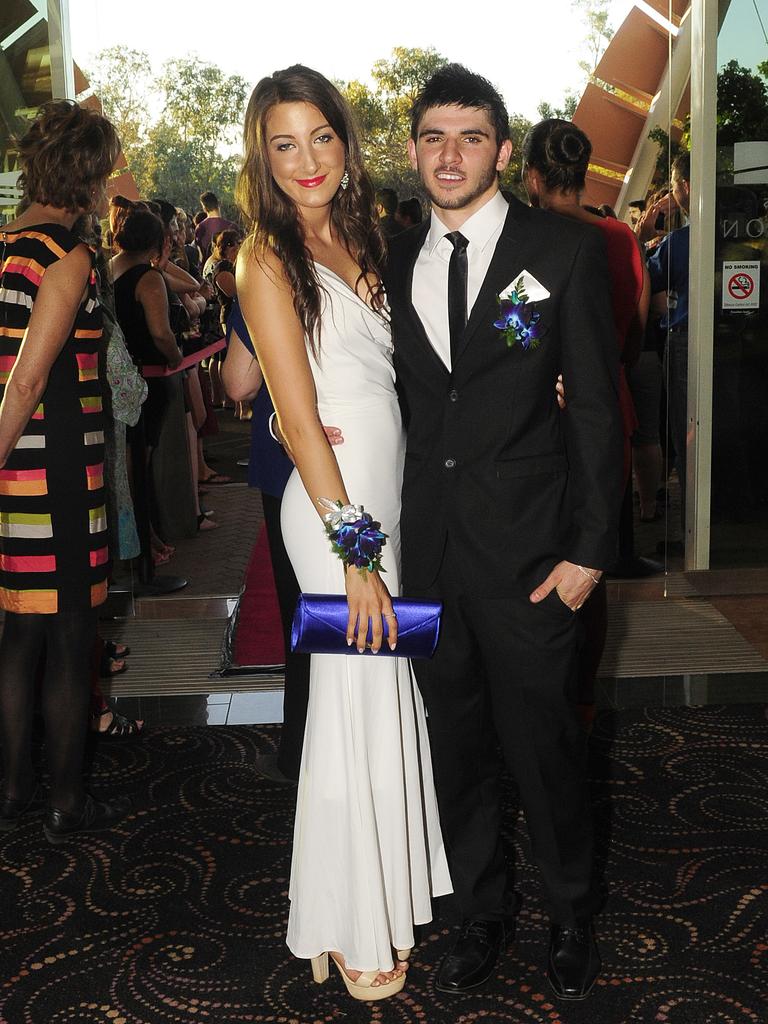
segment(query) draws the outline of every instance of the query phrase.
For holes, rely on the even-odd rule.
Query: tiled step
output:
[[[113,696],[140,696],[147,695],[231,693],[281,689],[283,684],[282,667],[249,674],[220,675],[221,653],[227,621],[219,619],[156,620],[135,618],[101,624],[100,632],[105,639],[113,639],[130,646],[129,667],[126,672],[104,681],[106,691]]]

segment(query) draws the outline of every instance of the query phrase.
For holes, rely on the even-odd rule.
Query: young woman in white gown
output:
[[[351,113],[335,87],[318,73],[297,65],[258,82],[250,100],[245,123],[245,159],[237,196],[251,230],[238,262],[236,291],[276,410],[280,431],[296,465],[281,504],[284,541],[303,592],[347,594],[349,609],[348,643],[363,647],[370,618],[375,651],[382,646],[382,620],[388,618],[391,645],[397,636],[390,595],[399,593],[399,520],[404,441],[394,382],[391,341],[379,271],[385,248],[376,220],[373,189],[363,167]],[[438,817],[422,701],[406,659],[354,654],[312,657],[309,708],[298,793],[291,876],[288,945],[296,956],[311,959],[315,981],[326,980],[330,952],[351,994],[362,999],[381,999],[402,989],[415,925],[431,920],[431,897],[451,891]],[[388,536],[381,557],[385,576],[348,567],[333,553],[324,528],[320,499],[363,505]],[[345,443],[332,449],[321,424],[339,426]]]

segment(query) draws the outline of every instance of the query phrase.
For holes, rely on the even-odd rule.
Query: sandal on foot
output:
[[[200,479],[200,484],[204,486],[213,485],[219,485],[228,484],[233,482],[231,477],[215,472],[210,475],[210,476]]]
[[[212,519],[206,517],[205,513],[201,513],[197,518],[197,526],[198,532],[210,531],[218,528],[219,524]]]
[[[127,671],[128,667],[127,663],[123,657],[114,657],[107,654],[105,649],[100,661],[100,674],[102,678],[107,678],[121,674]]]
[[[355,982],[350,978],[346,971],[335,957],[331,956],[344,982],[349,993],[352,997],[361,1001],[376,1001],[391,997],[401,991],[404,987],[406,976],[405,972],[388,982],[377,985],[373,984],[380,974],[389,972],[372,971],[362,972]],[[326,981],[329,975],[329,953],[325,952],[311,960],[312,971],[314,980],[319,983]]]
[[[144,730],[144,721],[130,719],[108,706],[103,710],[92,715],[92,723],[98,723],[98,720],[111,713],[113,717],[107,728],[103,730],[98,728],[98,724],[92,725],[92,732],[99,737],[110,740],[118,740],[142,737]]]
[[[105,655],[106,654],[109,658],[121,660],[126,658],[130,653],[130,646],[109,640],[103,642]]]

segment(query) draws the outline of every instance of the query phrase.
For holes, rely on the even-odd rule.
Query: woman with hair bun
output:
[[[625,434],[625,476],[629,473],[630,459],[629,443],[636,424],[634,410],[626,379],[624,366],[635,362],[641,349],[650,298],[649,281],[640,250],[631,228],[613,217],[592,212],[581,204],[592,147],[585,133],[570,121],[553,118],[537,123],[527,134],[523,143],[523,180],[531,204],[594,225],[602,232],[606,246],[611,277],[614,320],[618,345],[622,355],[622,366],[620,378],[620,396]]]
[[[624,432],[624,480],[628,482],[631,466],[631,438],[637,426],[634,404],[628,386],[625,367],[636,362],[642,348],[650,298],[650,283],[639,245],[631,228],[614,217],[592,212],[581,204],[592,147],[587,135],[570,121],[553,118],[538,123],[527,133],[522,146],[523,180],[531,204],[595,226],[601,231],[606,245],[611,282],[613,314],[617,344],[621,353],[619,396]],[[579,706],[583,720],[589,725],[594,712],[594,682],[604,646],[607,626],[606,584],[602,581],[582,610],[587,640],[580,656],[579,679]]]
[[[245,119],[245,156],[237,196],[249,230],[237,263],[237,295],[275,408],[280,430],[296,466],[282,498],[282,527],[286,548],[303,591],[346,594],[349,610],[346,642],[364,652],[370,619],[374,653],[385,643],[395,649],[397,624],[390,596],[399,592],[399,523],[404,441],[392,362],[392,344],[380,274],[385,248],[350,109],[336,88],[320,74],[299,64],[259,81],[251,97]],[[432,779],[423,705],[405,658],[320,655],[311,657],[309,707],[299,782],[290,888],[288,944],[295,956],[311,959],[315,981],[326,980],[330,954],[353,998],[383,999],[402,989],[415,925],[431,920],[431,897],[451,891]],[[333,552],[327,533],[341,528],[357,533],[356,550],[366,547],[366,565]],[[340,426],[345,443],[331,448],[322,421]],[[364,528],[359,505],[376,521]]]
[[[106,599],[109,559],[103,476],[104,428],[98,362],[103,330],[92,251],[75,230],[90,213],[106,213],[106,182],[119,153],[119,139],[110,121],[67,100],[45,103],[19,144],[24,212],[0,231],[0,602],[5,618],[0,654],[0,729],[4,774],[0,808],[0,830],[7,831],[39,807],[39,792],[34,775],[30,747],[36,668],[45,651],[42,705],[46,728],[46,750],[51,779],[43,828],[48,841],[59,844],[72,834],[110,826],[126,809],[120,802],[101,803],[85,793],[81,772],[89,706],[89,662],[96,634],[96,607]]]

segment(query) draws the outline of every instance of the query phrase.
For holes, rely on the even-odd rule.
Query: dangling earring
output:
[[[340,181],[340,186],[342,190],[346,190],[348,188],[350,179],[349,174],[346,169]]]

